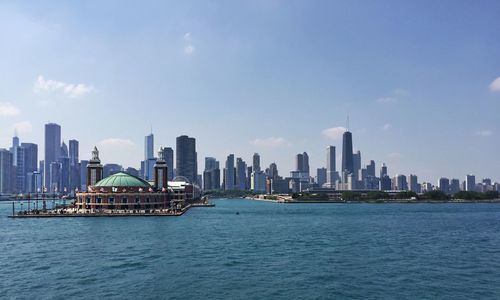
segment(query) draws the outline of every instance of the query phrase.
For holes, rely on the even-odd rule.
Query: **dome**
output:
[[[152,186],[148,182],[144,180],[124,172],[119,172],[109,176],[101,180],[94,185],[97,187],[141,187],[148,188]]]
[[[175,182],[183,182],[190,183],[190,181],[184,176],[178,176],[174,177],[172,181]]]

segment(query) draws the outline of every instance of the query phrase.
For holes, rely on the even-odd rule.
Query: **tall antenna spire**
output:
[[[153,134],[152,125],[151,123],[150,126],[151,134]]]
[[[349,131],[349,114],[347,114],[346,127],[347,131]]]

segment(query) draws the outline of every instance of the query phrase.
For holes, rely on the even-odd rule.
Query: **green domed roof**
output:
[[[94,185],[97,187],[143,187],[148,188],[152,186],[144,180],[123,172],[120,172],[109,176],[101,180]]]

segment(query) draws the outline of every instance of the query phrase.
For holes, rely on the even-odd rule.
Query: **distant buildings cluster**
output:
[[[361,151],[353,152],[352,133],[347,130],[343,133],[341,165],[338,170],[336,162],[336,146],[326,146],[326,165],[317,169],[314,177],[310,172],[309,157],[306,152],[295,155],[295,169],[290,172],[288,176],[280,176],[276,163],[271,163],[267,168],[262,168],[259,154],[255,153],[248,164],[244,159],[233,154],[228,155],[222,167],[215,157],[205,157],[205,169],[199,174],[195,138],[183,135],[176,138],[175,161],[174,167],[174,150],[170,147],[161,147],[162,156],[167,166],[167,179],[172,182],[176,177],[193,184],[205,190],[250,191],[258,193],[290,193],[310,191],[353,190],[410,191],[421,193],[436,190],[451,194],[461,191],[500,191],[500,184],[487,178],[477,182],[474,175],[466,175],[465,180],[440,178],[436,185],[428,182],[419,182],[416,174],[407,175],[397,174],[391,177],[388,172],[388,167],[383,163],[377,174],[375,161],[371,159],[367,165],[362,165]],[[50,193],[71,193],[77,190],[85,191],[88,185],[87,168],[89,160],[79,160],[79,142],[74,139],[69,140],[67,145],[61,138],[61,125],[50,123],[45,125],[44,150],[44,158],[39,161],[37,144],[21,142],[16,134],[9,149],[0,149],[0,194],[49,192]],[[158,159],[155,155],[154,134],[145,135],[144,148],[144,159],[140,164],[140,169],[110,163],[103,165],[103,178],[121,172],[125,172],[148,181],[154,180],[154,167]]]
[[[71,194],[77,191],[86,191],[88,186],[87,169],[90,160],[79,160],[79,142],[73,139],[68,141],[68,145],[61,139],[61,125],[48,122],[45,126],[44,141],[44,159],[39,160],[38,153],[38,145],[33,143],[21,143],[16,133],[13,139],[10,149],[0,149],[0,194],[20,194],[44,192],[48,193]],[[174,150],[169,147],[161,147],[162,154],[167,166],[167,181],[173,181],[175,174],[185,181],[201,186],[202,180],[197,170],[197,162],[196,143],[195,139],[187,136],[179,136],[176,142],[176,169],[174,169]],[[129,167],[125,168],[119,164],[109,163],[102,166],[104,178],[120,172],[125,172],[150,182],[154,180],[154,169],[158,159],[154,154],[154,135],[151,133],[145,137],[144,159],[141,163],[140,169]],[[214,182],[220,180],[214,176]]]
[[[226,160],[220,189],[227,190],[247,190],[259,193],[267,193],[271,194],[305,192],[326,192],[335,190],[392,191],[412,191],[418,193],[423,193],[434,190],[439,190],[448,194],[454,194],[460,191],[475,191],[479,192],[494,191],[500,191],[500,184],[487,178],[477,183],[474,175],[467,175],[464,180],[440,178],[436,185],[428,182],[419,182],[417,175],[411,174],[407,176],[402,174],[397,174],[391,177],[388,172],[388,168],[384,162],[377,175],[376,162],[370,159],[369,164],[362,166],[361,151],[353,152],[353,146],[352,133],[347,130],[343,133],[342,146],[341,168],[337,171],[336,156],[336,147],[331,145],[326,148],[326,166],[318,168],[315,177],[310,175],[309,157],[306,152],[297,154],[295,158],[295,169],[287,176],[283,177],[279,175],[276,163],[272,163],[262,172],[260,165],[260,154],[254,153],[252,160],[252,166],[247,166],[243,158],[237,158],[235,163],[234,154],[230,154]],[[206,158],[214,161],[204,173],[204,182],[211,182],[204,186],[205,190],[218,189],[218,181],[214,182],[212,174],[220,174],[219,163],[213,158]]]

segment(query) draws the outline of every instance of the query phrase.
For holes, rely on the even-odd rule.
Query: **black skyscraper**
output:
[[[176,175],[186,177],[189,181],[193,183],[197,183],[197,161],[196,144],[195,139],[185,135],[177,137],[176,142]]]
[[[351,174],[354,172],[353,161],[353,153],[352,136],[351,132],[347,131],[343,134],[343,142],[342,163],[342,172],[347,171],[347,173]]]

